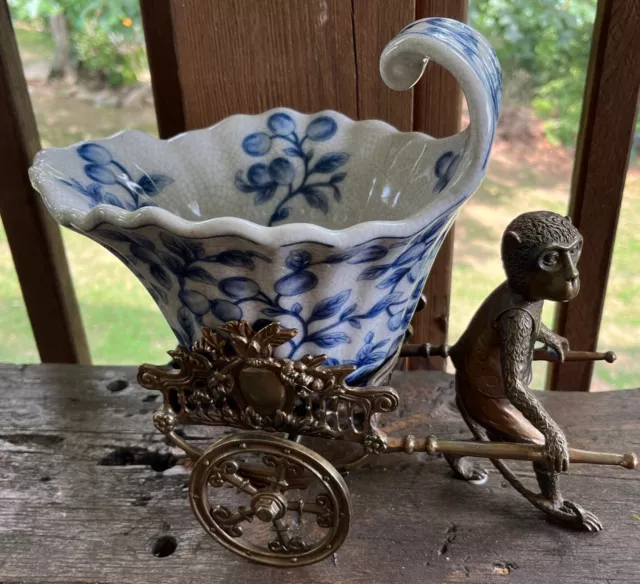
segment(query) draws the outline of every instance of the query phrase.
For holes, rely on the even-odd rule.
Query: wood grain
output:
[[[2,0],[0,6],[0,173],[3,181],[0,191],[0,211],[40,357],[43,362],[74,363],[86,363],[90,362],[89,351],[66,259],[59,229],[30,185],[27,171],[40,145],[38,133],[6,1]]]
[[[435,63],[430,63],[427,68],[424,77],[414,88],[414,130],[426,133],[438,139],[457,133],[460,129],[462,94],[458,85],[453,76]],[[426,307],[413,318],[414,335],[411,342],[440,344],[447,343],[448,324],[450,303],[454,232],[453,227],[444,242],[433,265],[424,290],[427,301]],[[416,18],[439,16],[451,18],[466,22],[467,18],[468,4],[467,0],[416,0]],[[430,359],[414,359],[409,361],[409,369],[434,369],[445,371],[446,361],[438,356]]]
[[[143,23],[154,98],[154,102],[160,138],[167,139],[186,130],[182,92],[179,74],[173,24],[172,4],[171,0],[140,0],[140,4]]]
[[[415,0],[396,0],[392,2],[385,0],[353,0],[353,19],[357,72],[358,118],[363,120],[368,119],[380,119],[403,131],[411,131],[413,127],[413,90],[399,92],[390,90],[383,81],[379,73],[379,59],[383,49],[405,26],[415,19]]]
[[[191,129],[210,125],[230,115],[240,113],[257,113],[271,108],[285,106],[306,112],[335,109],[351,117],[357,117],[356,67],[351,3],[340,0],[254,0],[249,4],[243,0],[223,0],[204,2],[200,0],[173,0],[172,11],[178,70],[181,84],[186,128]]]
[[[572,186],[570,213],[573,221],[584,237],[584,249],[580,263],[582,289],[576,300],[558,307],[556,328],[560,334],[568,338],[574,348],[589,351],[596,350],[617,226],[634,130],[640,86],[640,0],[600,0],[594,31]],[[593,371],[593,362],[557,365],[551,368],[551,389],[589,391]]]
[[[246,582],[387,584],[436,582],[487,583],[499,582],[572,584],[584,581],[596,584],[636,582],[640,564],[637,548],[639,474],[609,467],[574,465],[562,482],[565,495],[595,512],[605,522],[605,531],[596,536],[569,532],[550,524],[492,471],[487,486],[480,487],[453,480],[443,459],[395,454],[374,459],[368,467],[350,473],[346,479],[353,499],[353,525],[344,546],[330,559],[313,566],[283,571],[250,564],[223,549],[207,536],[193,516],[187,498],[188,471],[152,426],[151,415],[159,403],[148,398],[154,394],[135,385],[135,368],[38,365],[25,367],[0,365],[0,393],[6,398],[0,413],[0,503],[0,583],[5,584],[89,584],[174,584]],[[640,427],[636,413],[640,405],[640,390],[582,395],[546,392],[541,395],[546,406],[567,431],[572,446],[622,452],[640,444]],[[396,434],[435,435],[460,439],[469,436],[452,405],[452,378],[442,373],[409,372],[397,375],[393,384],[401,394],[401,410],[384,418],[386,431]],[[158,536],[175,536],[178,545],[174,554],[163,558],[153,557],[151,549]],[[513,463],[519,476],[531,481],[530,465]],[[118,392],[108,390],[120,378],[129,385]],[[222,435],[223,429],[213,430],[205,443]]]

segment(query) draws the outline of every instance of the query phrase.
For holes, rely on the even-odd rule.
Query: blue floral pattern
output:
[[[297,359],[306,353],[328,353],[328,364],[345,363],[356,365],[357,369],[348,379],[350,383],[361,385],[398,349],[419,299],[430,264],[442,242],[461,201],[447,209],[428,226],[412,236],[397,238],[378,238],[347,249],[337,250],[327,246],[304,243],[280,247],[276,255],[263,253],[256,244],[235,236],[221,236],[200,240],[179,237],[164,231],[143,233],[146,228],[123,230],[104,224],[91,234],[126,261],[142,281],[163,311],[180,343],[187,346],[198,338],[200,326],[216,327],[229,320],[247,320],[258,329],[273,321],[298,329],[299,334],[284,347],[281,356]],[[317,289],[332,292],[318,299]],[[275,271],[269,264],[282,267]],[[335,277],[340,270],[344,277]]]
[[[461,22],[445,18],[427,18],[412,23],[403,29],[398,36],[408,34],[421,34],[439,39],[451,50],[466,60],[481,80],[490,98],[492,106],[492,116],[490,132],[493,137],[495,133],[499,116],[502,88],[502,72],[496,53],[486,40],[470,27]],[[486,167],[491,148],[490,143],[483,164],[483,169]]]
[[[330,199],[331,195],[335,202],[340,202],[342,196],[339,185],[347,176],[346,171],[336,172],[348,162],[349,154],[345,152],[329,152],[317,157],[308,142],[324,142],[330,140],[338,130],[338,125],[332,117],[324,115],[315,118],[307,125],[304,136],[300,136],[297,130],[296,123],[291,116],[282,111],[271,115],[267,120],[267,132],[256,132],[245,137],[241,144],[244,152],[251,157],[261,157],[266,155],[278,146],[282,146],[280,154],[267,163],[260,162],[252,164],[246,172],[238,171],[235,178],[236,188],[242,192],[254,195],[254,205],[261,205],[271,201],[274,197],[284,195],[277,205],[269,218],[268,225],[271,226],[288,218],[291,212],[290,204],[295,197],[303,198],[310,207],[321,210],[326,215],[329,211]],[[308,182],[312,175],[329,175],[313,182]]]
[[[76,153],[86,163],[83,168],[84,176],[92,182],[84,184],[75,178],[63,179],[57,179],[62,183],[72,188],[87,198],[90,208],[100,204],[107,204],[130,211],[149,206],[157,206],[149,199],[161,192],[164,188],[173,183],[173,179],[161,173],[151,174],[145,173],[136,180],[123,164],[116,160],[109,149],[102,145],[91,142],[86,142],[76,147]],[[122,199],[111,191],[106,189],[116,189],[127,195],[127,199]]]

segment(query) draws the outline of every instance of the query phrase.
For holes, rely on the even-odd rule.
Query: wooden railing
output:
[[[160,134],[164,139],[186,130],[207,126],[235,113],[253,113],[284,105],[303,111],[335,109],[353,118],[379,118],[402,130],[418,130],[441,138],[459,130],[461,95],[453,77],[431,64],[425,77],[413,91],[393,92],[384,85],[377,71],[379,54],[387,42],[408,22],[431,15],[466,20],[467,0],[252,0],[249,10],[247,0],[141,0],[141,4]],[[574,173],[570,213],[587,241],[581,267],[587,285],[575,301],[561,308],[556,328],[562,335],[580,339],[581,348],[595,350],[632,139],[640,81],[640,0],[599,0]],[[47,362],[88,362],[89,354],[58,230],[29,185],[26,173],[39,142],[6,1],[0,0],[0,174],[3,178],[0,209],[42,361]],[[438,256],[425,290],[428,308],[415,317],[413,342],[446,342],[450,300],[453,230]],[[589,390],[592,366],[571,364],[552,371],[551,388]],[[433,360],[430,367],[444,369],[444,362]]]

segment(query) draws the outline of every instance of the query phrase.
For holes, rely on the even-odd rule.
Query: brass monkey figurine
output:
[[[582,237],[568,218],[545,210],[521,214],[509,224],[503,236],[501,250],[502,259],[507,278],[482,304],[459,341],[449,351],[455,368],[456,400],[461,413],[476,439],[545,444],[547,459],[546,463],[534,463],[534,469],[541,492],[537,494],[526,489],[501,460],[491,461],[509,482],[534,505],[554,520],[579,530],[598,531],[603,528],[597,517],[574,503],[563,499],[559,487],[559,474],[568,469],[569,457],[566,436],[529,389],[534,347],[537,340],[556,352],[562,361],[569,348],[568,341],[545,327],[540,321],[544,300],[568,302],[577,296],[580,286],[577,264],[582,250]],[[487,472],[473,467],[468,459],[448,455],[447,460],[458,477],[482,482]]]

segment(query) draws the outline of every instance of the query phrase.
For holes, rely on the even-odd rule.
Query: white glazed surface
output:
[[[270,319],[299,330],[299,336],[279,350],[279,355],[297,358],[306,353],[328,353],[330,364],[353,363],[358,369],[349,381],[362,384],[399,347],[436,253],[461,204],[475,191],[483,176],[495,129],[500,87],[499,65],[486,41],[465,25],[444,19],[429,19],[409,25],[386,48],[381,59],[381,74],[390,87],[403,90],[418,80],[429,57],[451,70],[465,91],[471,116],[470,126],[458,135],[439,141],[418,133],[401,133],[379,121],[355,122],[334,111],[305,114],[282,108],[255,115],[234,115],[211,128],[188,132],[165,142],[136,131],[124,131],[112,137],[39,153],[30,172],[33,183],[57,221],[95,239],[119,256],[150,291],[181,343],[188,344],[198,337],[199,326],[219,326],[222,321],[244,319],[259,325]]]

